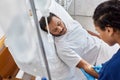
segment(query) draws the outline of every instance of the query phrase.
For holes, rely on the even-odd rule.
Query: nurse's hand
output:
[[[87,73],[82,69],[80,69],[86,77],[87,79],[88,80],[95,80],[95,78],[94,77]]]
[[[97,66],[93,66],[93,69],[98,73],[99,73],[102,67],[102,65],[95,65]]]

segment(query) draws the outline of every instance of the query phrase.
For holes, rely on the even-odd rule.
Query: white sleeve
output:
[[[80,62],[81,58],[70,46],[69,43],[65,42],[61,42],[63,43],[56,43],[57,53],[61,60],[70,67],[76,67],[76,65]]]

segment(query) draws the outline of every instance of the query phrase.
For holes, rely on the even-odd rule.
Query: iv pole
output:
[[[43,53],[42,53],[44,61],[46,67],[48,78],[49,80],[53,80],[51,78],[51,76],[48,63],[45,51],[43,44],[43,42],[41,38],[40,29],[40,25],[39,25],[37,16],[36,11],[34,0],[29,0],[31,8],[33,15],[34,20],[37,31],[38,39],[39,39],[38,42],[39,40],[39,45],[41,45],[43,50]]]

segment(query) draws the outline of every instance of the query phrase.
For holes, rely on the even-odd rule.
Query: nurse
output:
[[[117,43],[120,45],[120,1],[118,0],[112,0],[104,2],[97,6],[97,8],[95,10],[93,17],[94,22],[96,30],[99,32],[101,39],[111,46]],[[120,67],[119,69],[120,65],[120,48],[113,56],[110,60],[103,64],[103,66],[100,72],[99,73],[99,79],[97,80],[120,80]]]

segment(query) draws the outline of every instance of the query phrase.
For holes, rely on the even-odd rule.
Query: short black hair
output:
[[[105,28],[108,24],[110,28],[111,27],[115,30],[120,30],[120,0],[108,0],[110,1],[106,1],[97,6],[97,7],[94,12],[93,18],[94,22],[94,24],[99,26],[101,28],[99,29],[105,30]]]
[[[43,15],[40,20],[39,21],[39,22],[41,29],[47,32],[49,32],[45,29],[46,25],[45,18]],[[55,14],[50,12],[49,16],[47,17],[48,25],[51,21],[53,19],[51,18],[55,16],[56,18],[57,16]]]

